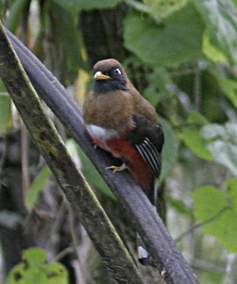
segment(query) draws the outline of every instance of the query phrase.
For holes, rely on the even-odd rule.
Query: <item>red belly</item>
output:
[[[123,159],[127,165],[129,170],[131,173],[135,181],[145,190],[150,190],[150,187],[153,186],[154,176],[152,172],[152,171],[147,163],[141,156],[134,146],[125,138],[114,138],[106,141],[106,146],[109,152],[111,152],[114,157],[117,157]]]
[[[90,135],[96,145],[100,146],[103,149],[111,153],[114,157],[122,159],[126,164],[136,183],[140,185],[145,191],[149,191],[153,187],[153,183],[155,178],[151,169],[144,159],[141,156],[134,146],[130,143],[125,135],[121,137],[117,137],[106,140],[101,139],[97,137]]]

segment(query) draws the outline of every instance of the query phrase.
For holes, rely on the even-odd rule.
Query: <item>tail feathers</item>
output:
[[[161,186],[158,188],[156,188],[155,183],[155,179],[153,179],[150,183],[150,184],[149,188],[145,189],[144,190],[144,191],[146,194],[151,203],[156,209],[157,212],[160,217],[165,224],[166,222],[166,207],[165,194],[163,186]]]
[[[149,188],[148,188],[144,190],[146,194],[152,205],[155,205],[156,201],[155,183],[155,179],[152,179],[149,185]]]

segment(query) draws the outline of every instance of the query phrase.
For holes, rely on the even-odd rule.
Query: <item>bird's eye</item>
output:
[[[119,68],[115,68],[117,69],[114,69],[113,73],[114,71],[114,74],[118,75],[121,75],[122,73],[120,69]]]

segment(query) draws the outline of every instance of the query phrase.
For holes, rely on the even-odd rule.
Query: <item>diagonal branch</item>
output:
[[[111,165],[112,159],[109,155],[98,149],[95,150],[90,140],[86,134],[83,122],[81,109],[73,99],[67,95],[66,90],[58,81],[34,55],[16,38],[8,31],[8,35],[21,61],[38,92],[40,96],[53,111],[77,141],[96,167],[128,213],[136,229],[142,237],[147,247],[153,258],[155,264],[161,273],[165,269],[167,283],[174,283],[181,284],[188,283],[192,284],[197,282],[190,268],[187,264],[183,257],[177,249],[174,241],[171,237],[158,215],[154,211],[152,206],[140,188],[135,184],[130,176],[126,173],[121,173],[114,175],[110,172],[105,170],[106,166]]]
[[[41,103],[22,66],[8,40],[3,28],[0,22],[0,75],[12,98],[21,116],[29,131],[55,176],[63,191],[75,211],[75,214],[80,214],[84,226],[106,265],[114,282],[112,283],[127,283],[140,284],[144,283],[140,276],[138,271],[129,254],[92,190],[89,186],[79,170],[75,166],[66,150],[63,142],[52,122],[47,117],[43,110]]]

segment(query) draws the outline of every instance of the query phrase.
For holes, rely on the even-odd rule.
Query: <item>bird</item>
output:
[[[106,168],[113,170],[114,173],[128,169],[134,180],[143,190],[153,205],[155,205],[155,179],[160,176],[161,168],[161,154],[164,141],[164,134],[155,109],[138,91],[129,79],[125,70],[119,61],[113,58],[109,58],[98,61],[93,68],[93,82],[92,89],[86,97],[83,106],[83,116],[88,133],[95,145],[112,154],[112,156],[121,160],[121,166],[112,165]],[[143,264],[149,264],[150,257],[139,236],[139,244],[137,250],[139,261]]]
[[[158,121],[156,110],[138,91],[131,82],[128,77],[125,70],[119,61],[113,58],[109,58],[98,61],[93,68],[93,74],[94,82],[91,90],[85,99],[83,106],[83,115],[87,131],[93,142],[104,150],[111,153],[113,157],[118,158],[122,161],[122,166],[113,166],[107,167],[115,173],[127,169],[131,174],[135,182],[142,188],[152,204],[155,205],[155,179],[159,177],[161,170],[161,154],[164,141],[164,135],[161,125]]]

